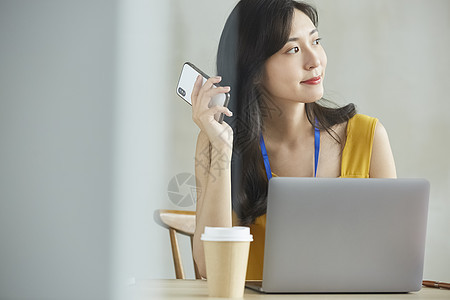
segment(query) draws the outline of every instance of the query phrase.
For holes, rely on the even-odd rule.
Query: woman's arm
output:
[[[197,189],[196,224],[196,228],[193,241],[193,252],[194,258],[201,276],[206,278],[206,270],[204,258],[203,242],[199,239],[204,231],[204,226],[213,226],[228,227],[232,226],[231,205],[231,152],[226,146],[221,149],[211,145],[206,134],[200,131],[197,141],[195,160],[196,161],[195,170],[197,185],[201,189]]]
[[[397,178],[395,163],[389,141],[388,135],[383,125],[379,122],[377,122],[375,130],[372,151],[369,174],[370,178]]]
[[[201,187],[197,191],[196,226],[193,241],[193,256],[201,276],[206,278],[206,271],[204,257],[203,243],[200,239],[205,226],[231,227],[232,222],[231,191],[231,160],[233,140],[233,131],[229,125],[225,122],[221,123],[217,122],[213,116],[217,113],[223,113],[230,117],[233,114],[225,107],[216,106],[208,107],[212,97],[218,94],[229,92],[230,87],[220,87],[214,88],[214,84],[220,82],[221,77],[210,77],[203,86],[202,79],[199,75],[194,86],[191,97],[192,101],[192,111],[193,121],[200,127],[200,132],[198,137],[195,158],[195,172],[197,183],[197,187]]]

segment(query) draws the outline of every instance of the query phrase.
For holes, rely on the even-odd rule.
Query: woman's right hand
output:
[[[214,84],[221,82],[221,76],[212,77],[207,80],[202,87],[202,76],[199,75],[195,83],[191,97],[192,103],[192,116],[193,120],[202,131],[207,134],[208,137],[211,144],[217,147],[222,147],[226,146],[232,149],[233,139],[233,132],[231,127],[226,122],[220,123],[213,117],[217,113],[223,113],[227,116],[232,116],[232,112],[227,107],[217,106],[208,107],[211,100],[214,96],[222,93],[226,93],[230,91],[230,86],[220,87],[214,87]]]

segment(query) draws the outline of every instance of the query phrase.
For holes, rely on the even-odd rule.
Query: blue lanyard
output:
[[[268,180],[272,179],[272,174],[266,148],[262,133],[261,132],[260,139],[260,146],[264,162],[266,172]],[[320,148],[320,131],[318,127],[318,123],[316,118],[316,126],[314,127],[315,135],[315,156],[314,160],[315,164],[314,177],[316,177]]]

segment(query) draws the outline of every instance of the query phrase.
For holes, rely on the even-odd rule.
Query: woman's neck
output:
[[[294,145],[313,135],[313,127],[306,116],[305,103],[282,101],[278,101],[276,105],[279,112],[278,114],[267,114],[264,118],[264,136],[271,140],[272,143],[284,143],[288,145]]]

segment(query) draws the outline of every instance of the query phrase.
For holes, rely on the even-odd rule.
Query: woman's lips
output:
[[[321,76],[316,76],[318,77],[314,77],[304,81],[301,81],[301,83],[305,84],[316,85],[320,83],[321,81]]]

